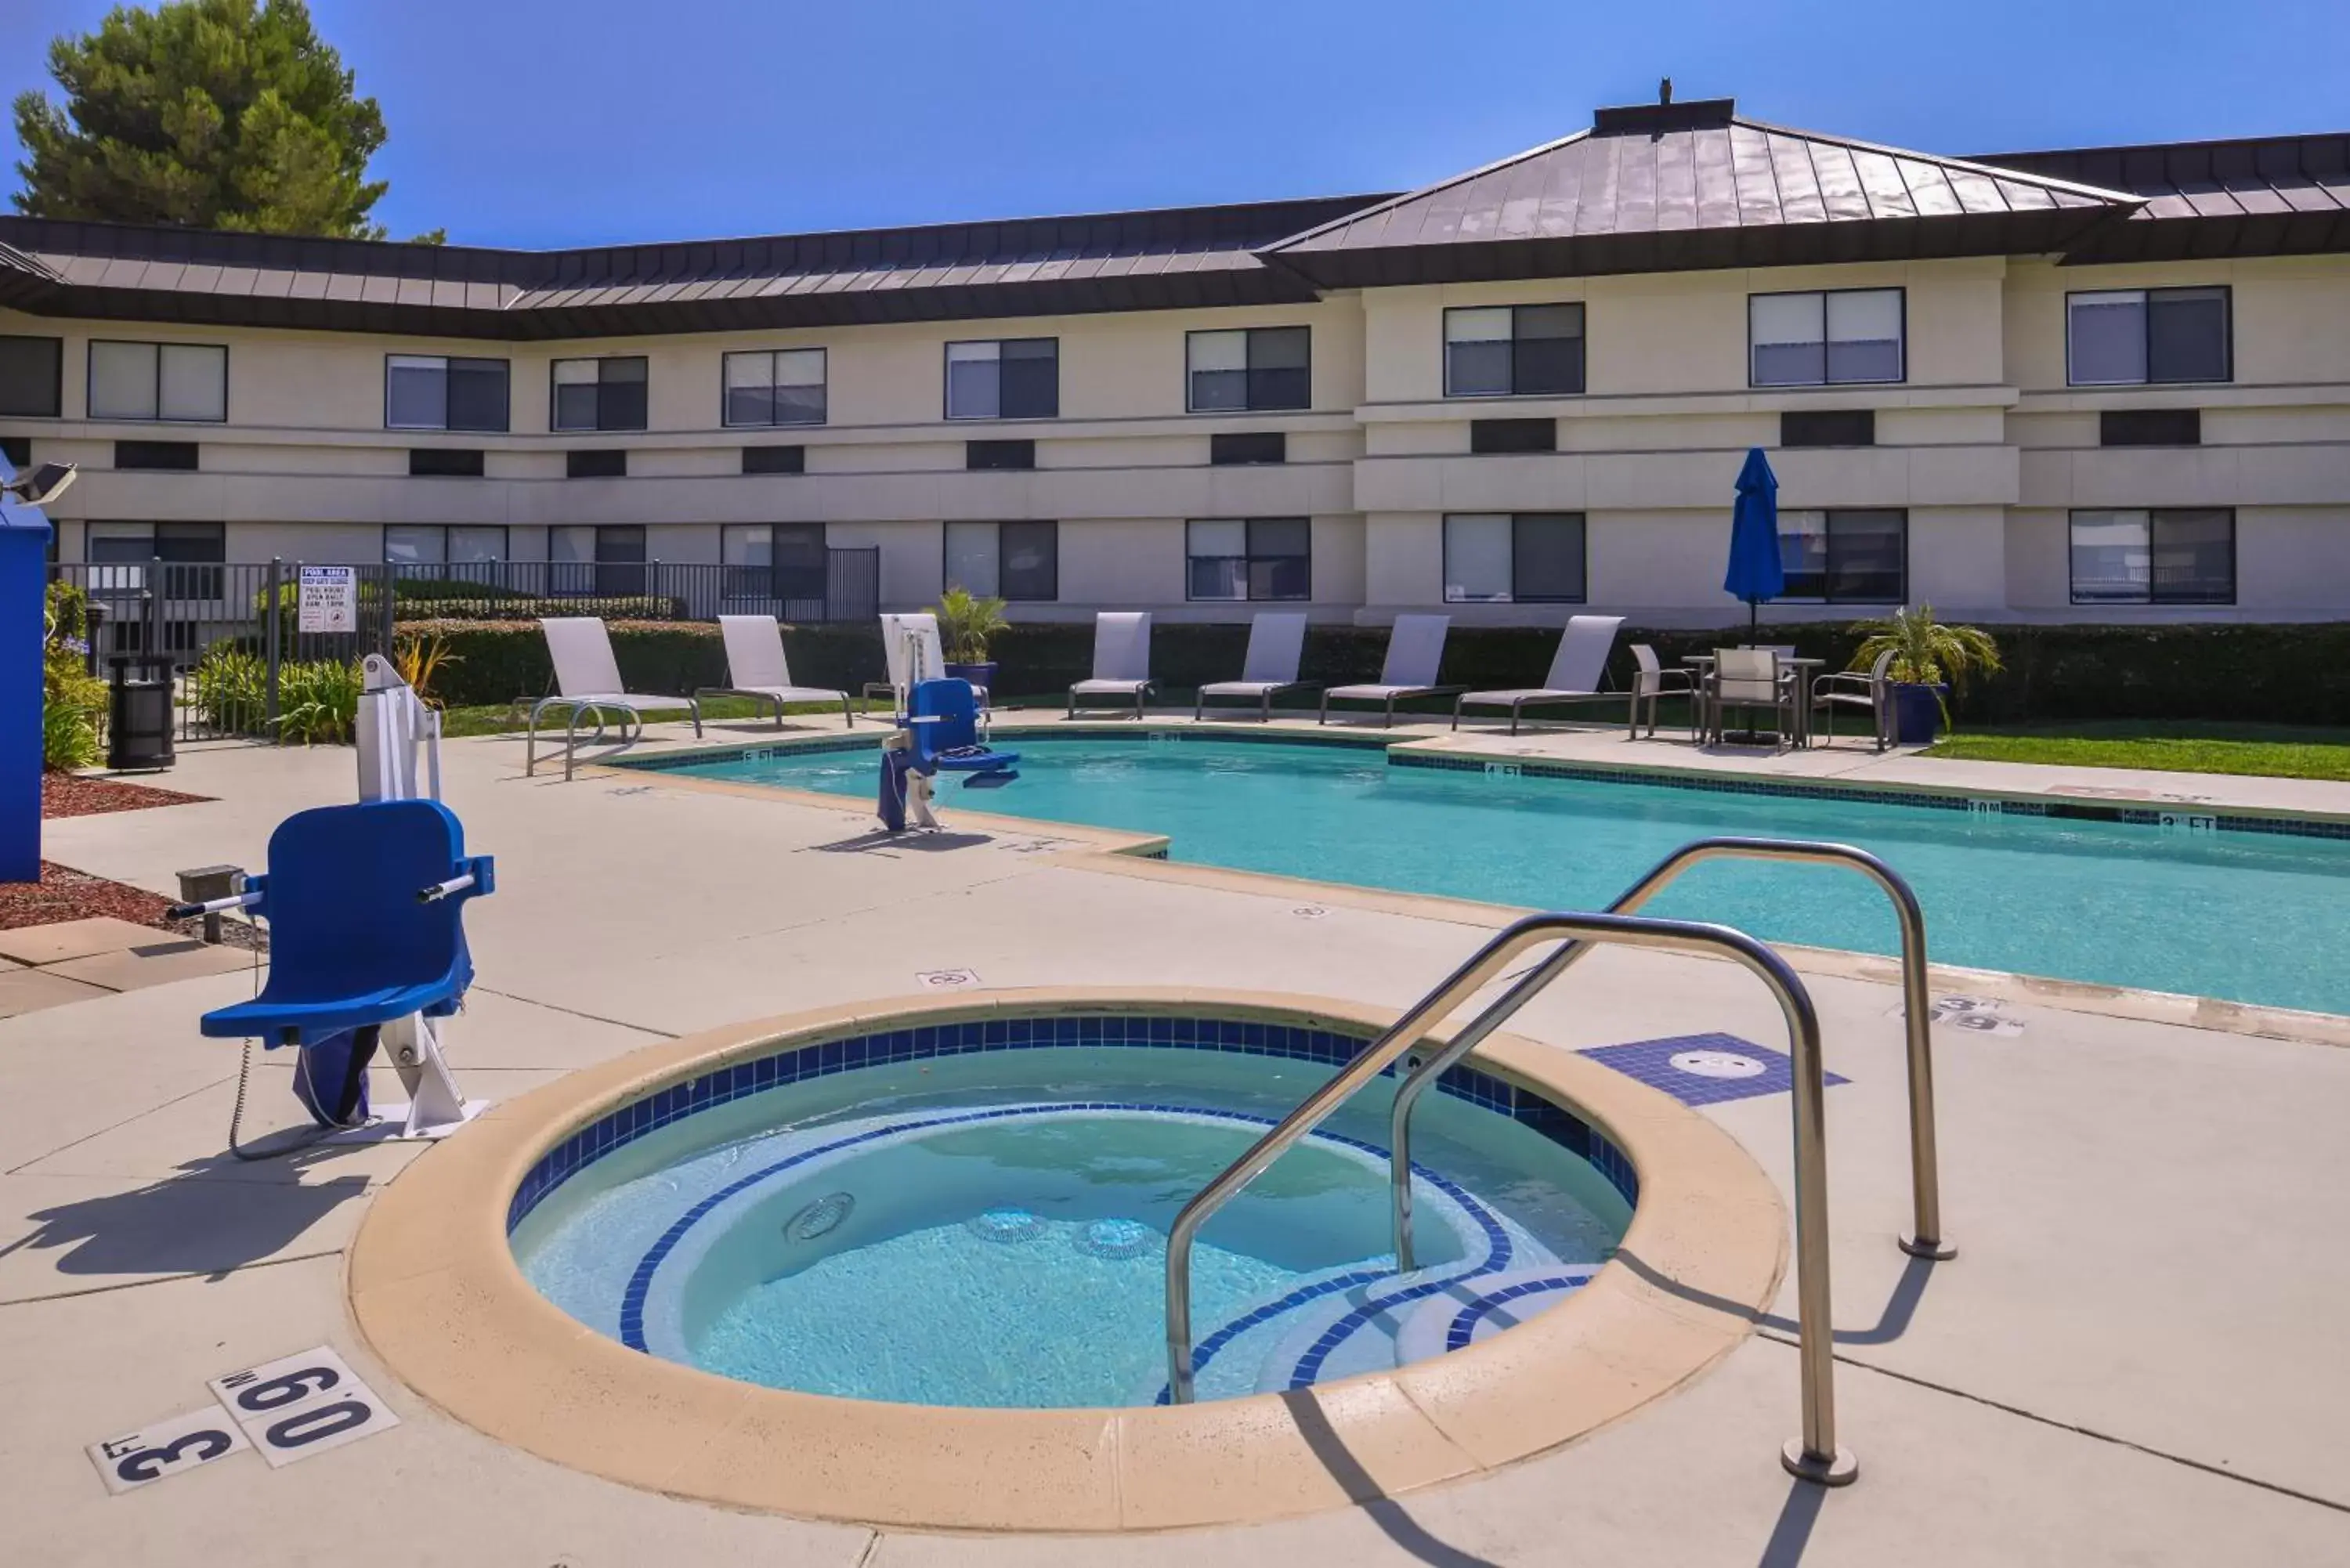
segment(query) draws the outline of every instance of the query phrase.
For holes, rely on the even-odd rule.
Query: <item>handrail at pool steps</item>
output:
[[[1950,1260],[1957,1250],[1941,1231],[1926,938],[1922,908],[1908,881],[1877,857],[1856,846],[1829,842],[1725,836],[1692,841],[1669,855],[1607,907],[1610,914],[1635,914],[1666,886],[1704,860],[1730,858],[1845,866],[1876,881],[1894,904],[1900,931],[1904,1015],[1906,1030],[1913,1191],[1913,1229],[1897,1241],[1905,1253],[1929,1260]],[[1592,950],[1588,942],[1569,941],[1542,961],[1456,1034],[1444,1049],[1411,1066],[1395,1095],[1390,1121],[1393,1234],[1399,1273],[1412,1270],[1409,1119],[1420,1096],[1438,1078],[1512,1017],[1525,1002]]]
[[[1194,1397],[1190,1265],[1195,1234],[1210,1217],[1461,1004],[1488,984],[1527,948],[1564,940],[1577,947],[1614,944],[1726,957],[1758,975],[1778,1000],[1788,1033],[1794,1098],[1799,1362],[1802,1396],[1802,1435],[1783,1448],[1782,1464],[1795,1476],[1829,1485],[1846,1484],[1858,1473],[1853,1455],[1835,1445],[1824,1126],[1825,1078],[1817,1013],[1802,981],[1778,954],[1752,937],[1723,926],[1617,913],[1549,913],[1524,917],[1498,934],[1188,1202],[1169,1229],[1166,1319],[1170,1398],[1186,1404]]]

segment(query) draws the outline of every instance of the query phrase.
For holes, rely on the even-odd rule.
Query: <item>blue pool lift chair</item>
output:
[[[954,679],[920,680],[910,690],[899,735],[883,753],[879,814],[889,831],[901,831],[910,824],[921,829],[940,826],[930,808],[936,776],[942,772],[963,774],[965,787],[997,788],[1016,780],[1019,753],[996,750],[979,737],[977,697],[969,682]]]
[[[485,1102],[464,1102],[441,1054],[438,1021],[456,1012],[473,973],[461,919],[466,901],[494,890],[493,857],[465,855],[459,819],[438,801],[403,798],[306,810],[284,821],[271,836],[266,874],[245,878],[244,892],[190,910],[245,908],[271,924],[270,963],[266,983],[254,999],[203,1014],[200,1031],[208,1037],[258,1038],[269,1048],[290,1044],[305,1049],[307,1067],[333,1052],[335,1086],[317,1091],[313,1115],[330,1126],[349,1126],[362,1106],[365,1064],[380,1043],[411,1098],[403,1114],[385,1106],[385,1120],[400,1116],[404,1137],[439,1137],[480,1111]]]

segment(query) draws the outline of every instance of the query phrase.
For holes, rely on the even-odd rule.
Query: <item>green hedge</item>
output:
[[[2009,667],[2002,676],[1979,683],[1954,705],[1961,722],[2005,723],[2095,719],[2233,720],[2303,724],[2350,724],[2350,623],[2117,628],[2078,626],[1991,627]],[[552,691],[552,671],[536,623],[448,620],[403,624],[402,633],[441,634],[462,662],[442,668],[434,694],[454,705],[497,703]],[[615,656],[630,687],[650,692],[677,692],[724,682],[724,649],[714,623],[613,621]],[[1089,670],[1093,628],[1087,623],[1024,623],[994,640],[999,698],[1057,700]],[[1556,647],[1556,629],[1456,628],[1448,641],[1442,677],[1447,683],[1505,689],[1540,680]],[[1153,663],[1165,701],[1186,701],[1200,682],[1237,678],[1248,638],[1245,625],[1161,624],[1153,629]],[[802,684],[856,691],[885,671],[878,627],[825,625],[785,628],[792,674]],[[1316,627],[1307,639],[1303,678],[1327,684],[1376,680],[1388,638],[1384,628]],[[1651,643],[1666,663],[1744,639],[1743,629],[1627,630],[1618,640],[1612,676],[1618,690],[1629,682],[1632,641]],[[1843,669],[1861,639],[1849,623],[1768,627],[1764,635]]]

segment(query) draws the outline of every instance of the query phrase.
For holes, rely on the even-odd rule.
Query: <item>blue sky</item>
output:
[[[374,170],[393,186],[376,213],[398,235],[444,224],[455,242],[528,246],[763,233],[1409,188],[1583,127],[1596,104],[1648,100],[1667,73],[1682,98],[1731,95],[1754,118],[1943,153],[2350,129],[2341,62],[2350,52],[2350,6],[2340,0],[2247,0],[2222,7],[2095,3],[1678,5],[1331,0],[899,0],[867,5],[765,0],[314,0],[320,28],[382,105],[392,134]],[[10,0],[0,79],[8,95],[46,85],[46,40],[97,25],[103,0]]]

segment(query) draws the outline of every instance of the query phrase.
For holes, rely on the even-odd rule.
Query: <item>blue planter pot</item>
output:
[[[1900,744],[1929,744],[1937,738],[1941,727],[1941,699],[1948,694],[1949,686],[1895,681],[1893,685],[1896,740]]]
[[[983,663],[965,664],[949,661],[942,666],[947,678],[963,680],[975,687],[992,691],[999,667],[998,663],[993,660]]]

